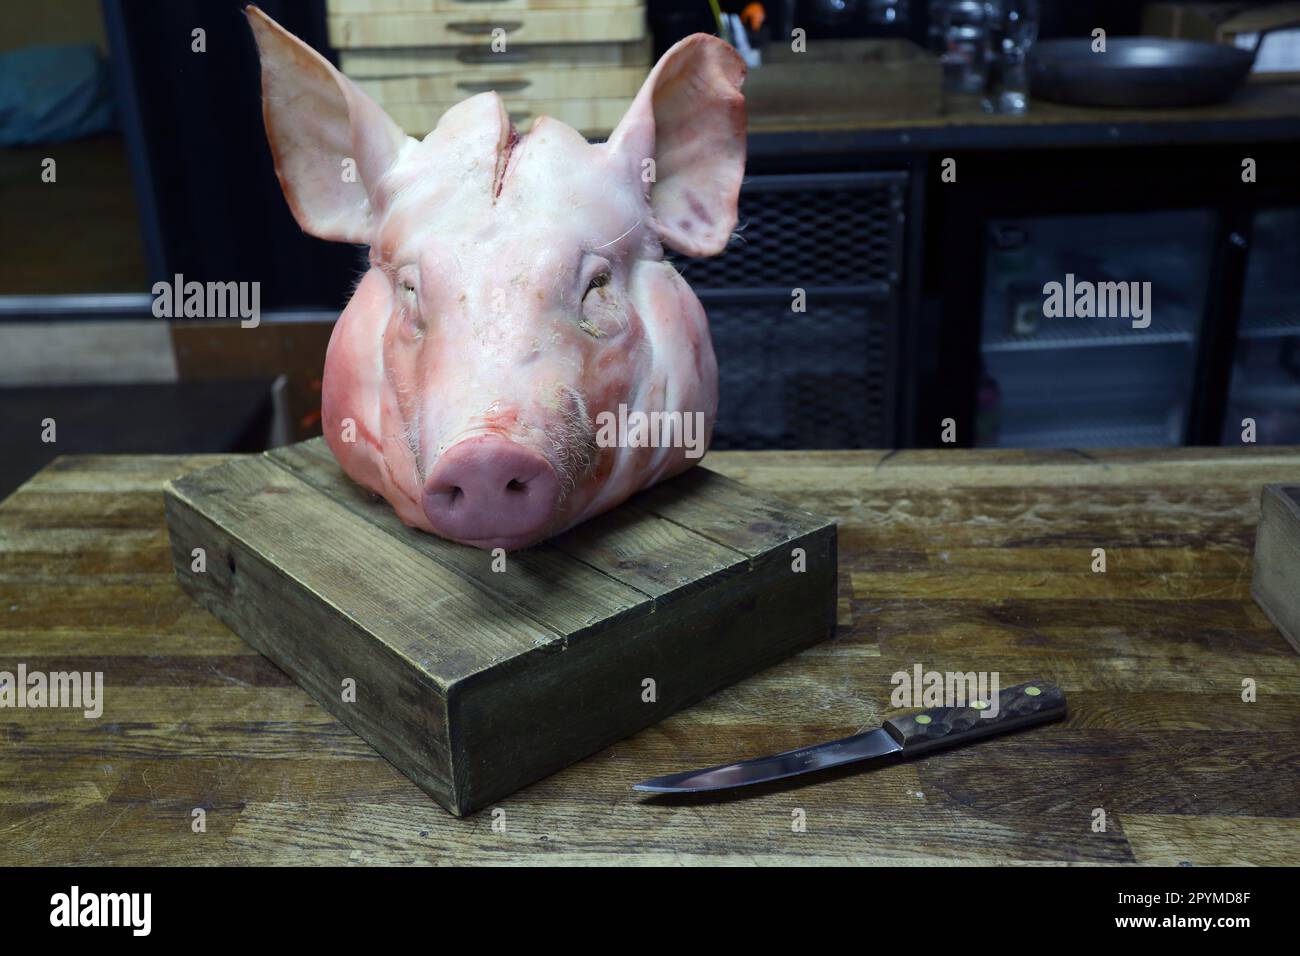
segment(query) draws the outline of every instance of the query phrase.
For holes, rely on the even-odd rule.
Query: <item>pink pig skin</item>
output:
[[[744,161],[743,60],[723,41],[697,33],[664,54],[608,143],[593,145],[560,121],[541,116],[526,136],[516,134],[496,93],[479,94],[449,109],[423,141],[407,137],[358,87],[253,6],[246,9],[261,53],[265,122],[282,188],[299,225],[313,236],[368,245],[370,265],[333,331],[323,376],[323,432],[333,453],[350,478],[386,498],[406,524],[481,548],[524,548],[618,505],[631,495],[697,463],[683,447],[598,447],[597,414],[619,411],[700,413],[706,446],[717,410],[717,369],[703,308],[680,274],[662,259],[665,245],[692,256],[717,255],[731,237]]]

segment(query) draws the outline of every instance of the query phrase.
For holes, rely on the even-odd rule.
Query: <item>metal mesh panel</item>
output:
[[[788,449],[888,447],[892,435],[887,337],[888,303],[863,299],[822,299],[812,296],[806,313],[792,313],[789,298],[744,302],[706,302],[715,350],[718,356],[720,384],[719,410],[712,448]]]
[[[902,255],[902,216],[906,173],[863,173],[832,176],[756,176],[741,187],[738,235],[722,255],[708,259],[676,258],[676,265],[696,290],[765,287],[861,286],[897,283]]]

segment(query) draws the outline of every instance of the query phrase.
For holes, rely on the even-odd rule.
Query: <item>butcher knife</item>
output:
[[[1060,719],[1066,715],[1066,699],[1060,688],[1049,681],[1032,681],[999,692],[996,713],[988,700],[975,700],[964,706],[935,708],[887,720],[882,727],[853,736],[769,756],[653,778],[634,785],[635,790],[656,793],[697,793],[723,790],[769,782],[849,764],[883,762],[958,745]]]

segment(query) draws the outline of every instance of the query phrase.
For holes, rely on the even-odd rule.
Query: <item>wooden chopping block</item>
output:
[[[719,689],[832,634],[836,610],[836,526],[699,466],[544,544],[502,557],[404,527],[389,505],[347,479],[320,438],[255,457],[231,461],[166,484],[165,505],[174,564],[181,586],[456,816],[471,812],[647,726]]]

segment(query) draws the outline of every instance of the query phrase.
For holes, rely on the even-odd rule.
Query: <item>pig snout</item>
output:
[[[527,546],[544,536],[559,503],[560,481],[552,464],[542,455],[518,443],[495,436],[482,436],[463,440],[449,447],[440,457],[424,482],[422,509],[436,533],[460,542],[487,548],[503,547],[508,550]]]

